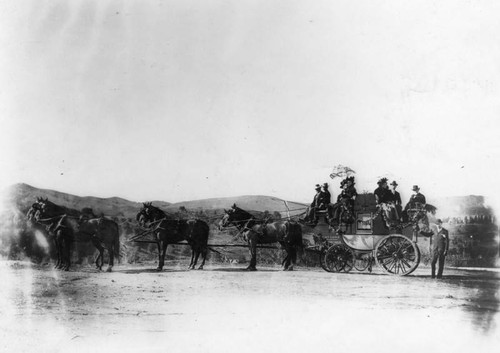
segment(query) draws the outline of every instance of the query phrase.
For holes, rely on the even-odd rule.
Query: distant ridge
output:
[[[234,204],[243,209],[258,211],[262,212],[267,211],[273,212],[277,211],[283,213],[287,211],[284,200],[276,197],[261,195],[244,195],[244,196],[217,198],[213,198],[198,200],[180,202],[169,205],[166,209],[175,210],[182,206],[188,209],[225,209],[229,208]],[[292,215],[299,213],[304,212],[307,205],[296,202],[287,201],[287,203]]]
[[[81,209],[85,207],[91,207],[96,214],[102,214],[113,217],[128,218],[135,218],[138,211],[142,206],[142,202],[136,202],[117,197],[103,198],[88,196],[78,196],[54,190],[37,188],[27,184],[19,183],[11,186],[3,191],[3,199],[24,213],[38,197],[47,197],[53,202],[60,205],[75,209]],[[218,210],[231,207],[235,203],[241,208],[254,211],[285,212],[286,208],[283,200],[275,197],[260,195],[248,195],[244,196],[221,198],[214,198],[181,202],[172,204],[164,201],[150,201],[156,206],[168,212],[177,212],[182,205],[188,209],[199,210],[197,209]],[[303,212],[306,206],[303,204],[295,202],[287,202],[292,215]]]

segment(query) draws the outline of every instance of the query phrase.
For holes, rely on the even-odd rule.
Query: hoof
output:
[[[157,267],[156,270],[158,272],[160,272],[164,269],[161,267]]]
[[[108,267],[106,270],[106,272],[112,272],[112,267]]]
[[[245,269],[248,271],[257,271],[257,268],[252,266],[250,266]]]
[[[199,270],[203,270],[203,266],[201,266],[197,269]]]

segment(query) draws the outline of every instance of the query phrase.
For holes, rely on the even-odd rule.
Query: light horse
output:
[[[292,270],[296,262],[297,254],[297,248],[303,248],[302,237],[302,229],[299,224],[288,221],[279,221],[268,223],[264,223],[258,220],[248,212],[239,208],[234,204],[231,209],[224,211],[226,213],[219,223],[220,230],[233,224],[244,237],[248,244],[251,257],[251,260],[247,270],[256,271],[257,255],[257,244],[263,244],[280,243],[285,249],[287,254],[282,263],[283,270]]]
[[[84,242],[90,241],[99,250],[99,255],[96,260],[96,267],[102,271],[104,250],[107,250],[109,255],[109,263],[106,272],[111,272],[114,262],[114,257],[119,255],[119,232],[118,225],[114,221],[104,218],[83,218],[81,212],[61,206],[57,205],[46,199],[38,198],[36,202],[32,205],[27,214],[28,219],[40,225],[44,226],[49,235],[53,238],[56,246],[57,259],[56,268],[68,271],[70,266],[71,248],[73,241]]]
[[[195,269],[200,255],[202,255],[202,262],[198,269],[203,269],[206,259],[208,247],[209,227],[207,223],[199,219],[193,220],[178,220],[172,219],[168,216],[160,209],[154,206],[150,203],[143,203],[143,207],[136,216],[136,219],[141,226],[149,228],[150,232],[155,236],[158,249],[159,257],[157,271],[162,271],[164,264],[166,251],[169,244],[174,244],[184,240],[188,242],[192,250],[191,261],[188,269]]]

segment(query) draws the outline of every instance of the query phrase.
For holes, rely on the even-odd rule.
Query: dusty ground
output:
[[[500,347],[499,292],[499,273],[486,271],[445,270],[446,278],[439,281],[430,279],[426,268],[419,268],[413,276],[395,277],[379,274],[331,274],[319,269],[299,269],[294,272],[282,272],[277,268],[262,268],[257,272],[246,273],[238,268],[211,264],[203,271],[186,271],[178,265],[167,264],[167,270],[161,273],[151,271],[155,264],[115,266],[115,273],[99,273],[87,267],[67,272],[61,272],[24,263],[2,261],[0,267],[0,351],[13,352],[101,351],[112,352],[172,351],[177,352],[280,352],[284,351],[323,352],[388,352],[446,352],[492,352]]]

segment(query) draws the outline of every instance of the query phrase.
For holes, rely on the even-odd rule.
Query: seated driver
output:
[[[421,230],[421,234],[428,236],[429,233],[431,233],[429,226],[429,221],[427,216],[426,205],[426,199],[424,195],[420,193],[420,189],[418,185],[414,185],[412,189],[413,193],[409,201],[405,207],[405,211],[410,221],[416,222],[416,228]]]

